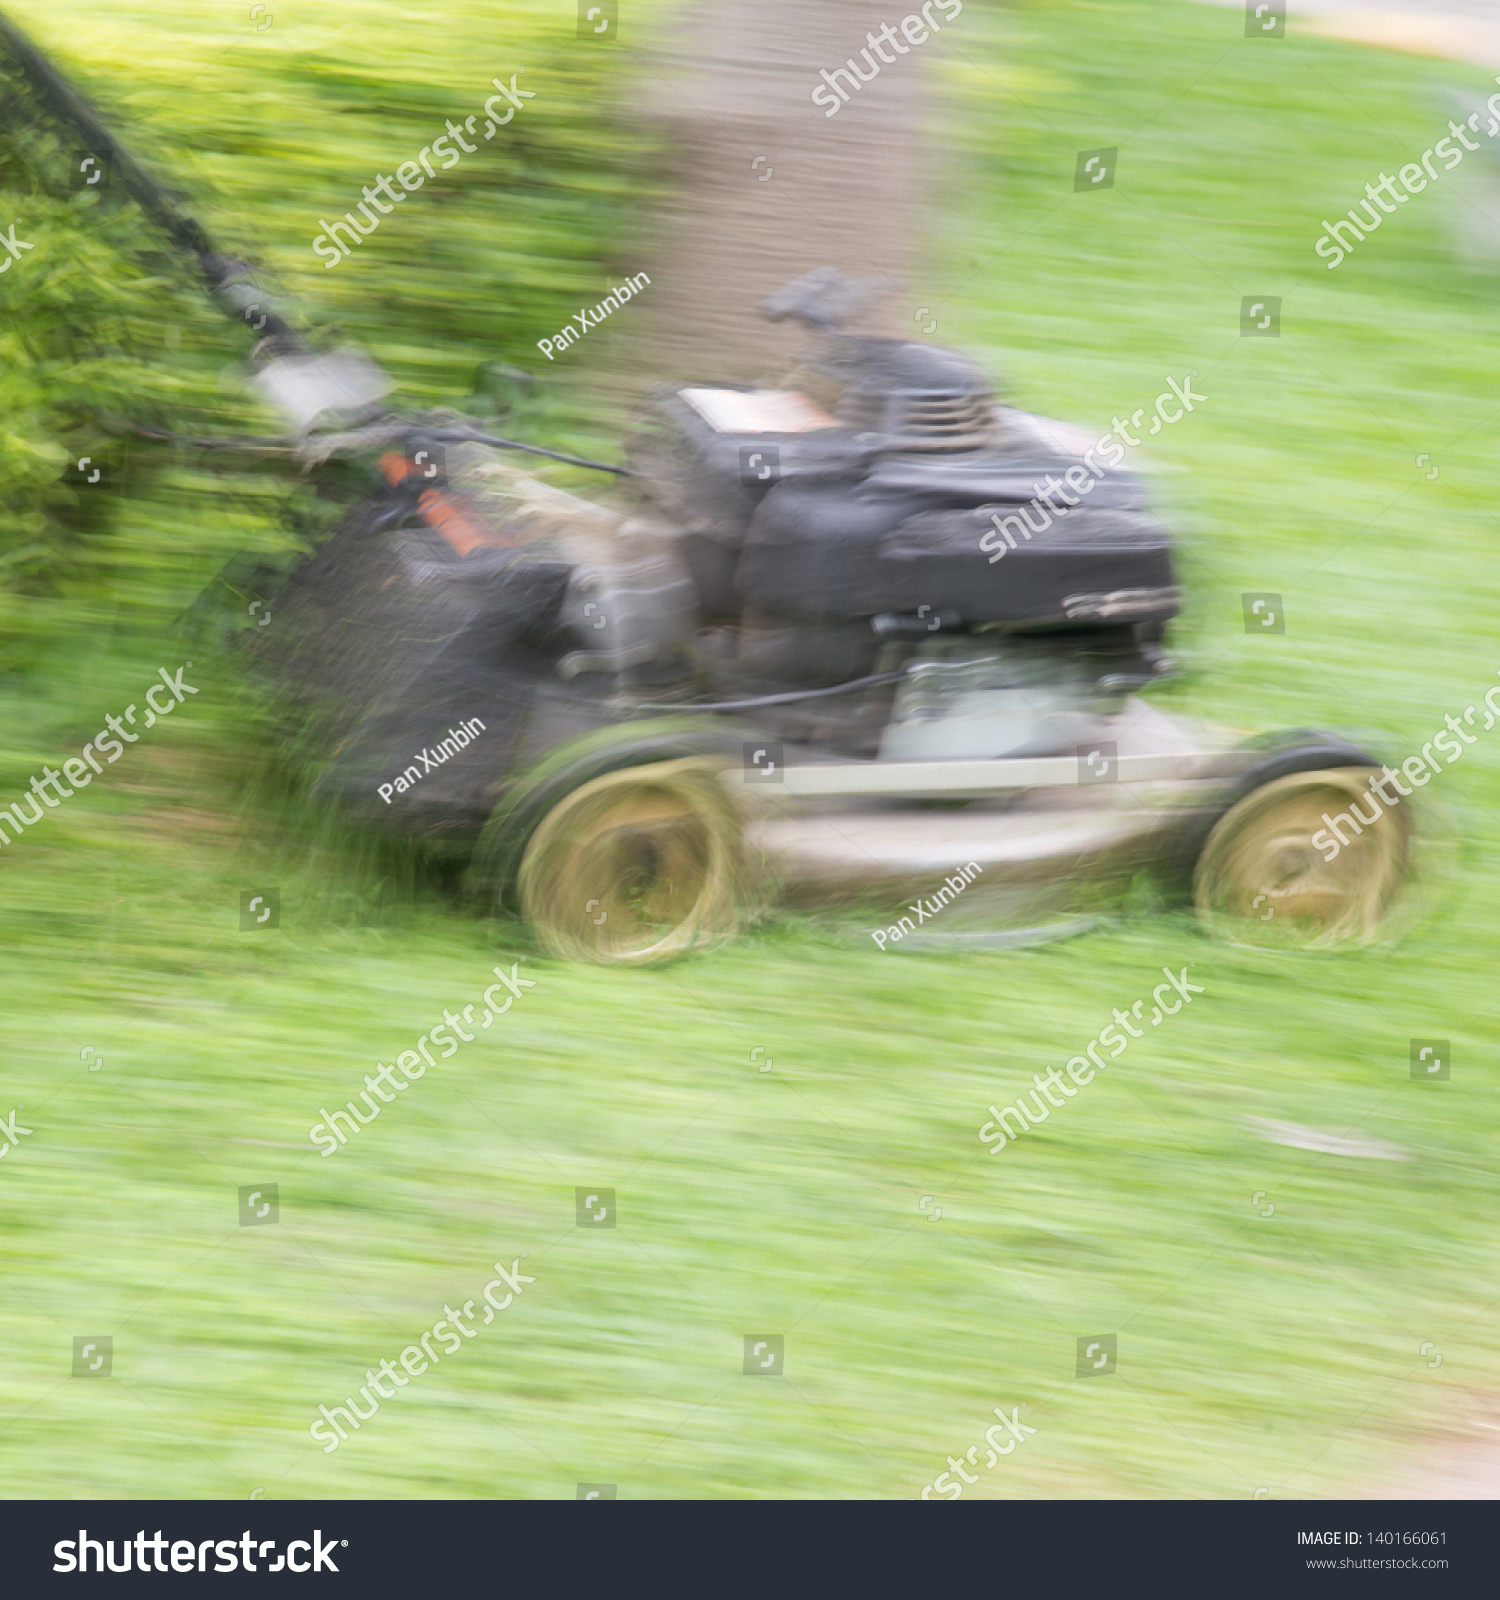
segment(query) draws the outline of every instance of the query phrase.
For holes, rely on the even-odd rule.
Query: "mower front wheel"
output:
[[[1293,772],[1253,788],[1226,811],[1208,835],[1194,872],[1193,897],[1198,915],[1211,932],[1234,943],[1279,948],[1328,949],[1368,944],[1378,936],[1408,879],[1411,838],[1408,806],[1380,807],[1368,785],[1381,769],[1362,765]],[[1374,808],[1375,820],[1362,826],[1349,818],[1363,816],[1360,806]],[[1330,832],[1325,818],[1342,819],[1342,832]]]

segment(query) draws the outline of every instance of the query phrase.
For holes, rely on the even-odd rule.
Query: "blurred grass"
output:
[[[1394,954],[1284,959],[1212,945],[1178,915],[1027,953],[952,958],[842,949],[788,920],[716,955],[650,975],[567,969],[541,959],[514,925],[490,923],[285,819],[256,779],[263,755],[225,663],[204,661],[204,694],[0,858],[7,1052],[0,1108],[36,1131],[4,1160],[0,1490],[11,1495],[569,1496],[578,1480],[618,1482],[622,1496],[914,1495],[1013,1404],[1038,1432],[967,1494],[1275,1496],[1369,1491],[1463,1420],[1500,1381],[1495,1300],[1494,857],[1500,767],[1492,738],[1431,787],[1468,839],[1469,861],[1418,935]],[[944,75],[940,339],[972,349],[1036,409],[1102,428],[1196,366],[1208,403],[1141,449],[1189,542],[1183,678],[1161,701],[1240,725],[1373,729],[1391,756],[1408,755],[1495,679],[1493,289],[1451,265],[1440,193],[1419,196],[1334,274],[1311,254],[1322,219],[1434,137],[1433,83],[1466,71],[1311,39],[1245,43],[1237,11],[1117,2],[984,10],[969,0]],[[352,261],[309,285],[292,266],[304,212],[346,196],[440,114],[471,106],[466,28],[390,27],[398,8],[280,46],[197,35],[174,7],[103,11],[86,45],[34,5],[19,14],[163,143],[201,149],[195,181],[317,308],[359,320],[358,265],[403,333],[361,335],[416,388],[463,372],[442,297],[473,307],[494,268],[478,180],[466,221],[414,212],[404,248],[461,249],[441,273]],[[54,548],[11,602],[31,633],[29,671],[5,683],[4,795],[79,746],[178,646],[163,624],[234,531],[182,555],[170,519],[219,505],[217,486],[162,481],[95,536],[109,554],[60,572]],[[331,1160],[314,1154],[306,1132],[329,1106],[521,954],[538,985],[488,1034],[427,1075]],[[981,1121],[1186,961],[1208,992],[1002,1156],[982,1153]],[[331,1458],[307,1437],[308,1424],[523,1250],[536,1283],[489,1328],[408,1388]],[[1391,1141],[1412,1159],[1380,1163],[1264,1144],[1244,1124],[1253,1115]],[[606,252],[605,237],[506,244],[505,273],[546,286]],[[404,125],[325,146],[276,120],[345,96]],[[1073,195],[1075,151],[1115,143],[1123,153],[1112,192]],[[68,1379],[72,1335],[114,1334],[111,1380]],[[1287,636],[1247,639],[1239,594],[1284,592]],[[1241,295],[1283,295],[1281,339],[1238,339]],[[281,1223],[237,1229],[236,1186],[279,1182]],[[1451,1083],[1409,1080],[1409,1038],[1452,1039]],[[743,1335],[786,1334],[784,1378],[741,1376]],[[1077,1382],[1075,1338],[1117,1332],[1119,1374]],[[577,1230],[573,1186],[617,1188],[619,1228]],[[281,928],[240,934],[240,891],[280,886]],[[300,163],[327,159],[323,190],[267,179],[281,138]],[[207,130],[254,117],[269,154],[217,151]],[[254,508],[233,511],[268,548],[299,535]],[[582,165],[610,156],[603,122],[577,134]],[[159,381],[197,368],[173,351]]]

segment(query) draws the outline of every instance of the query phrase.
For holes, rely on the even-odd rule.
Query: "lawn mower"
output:
[[[1343,737],[1301,730],[1241,741],[1166,716],[1140,693],[1172,671],[1165,630],[1180,608],[1172,538],[1150,515],[1140,481],[1116,462],[1101,466],[1071,429],[1001,402],[976,364],[938,346],[847,332],[874,288],[818,268],[767,301],[767,316],[803,323],[809,342],[795,370],[761,388],[684,381],[662,387],[627,443],[625,466],[592,462],[489,433],[461,412],[401,412],[378,365],[359,353],[318,348],[113,139],[93,111],[9,24],[7,42],[39,93],[198,266],[214,299],[255,332],[252,382],[285,424],[275,444],[312,472],[337,458],[366,470],[336,532],[269,596],[277,627],[249,633],[293,720],[318,732],[315,791],[350,819],[462,858],[473,889],[524,916],[545,948],[565,958],[644,965],[730,938],[773,904],[834,912],[876,951],[1005,946],[1085,927],[1145,881],[1164,903],[1190,899],[1212,931],[1240,941],[1326,947],[1373,938],[1410,878],[1409,808],[1397,808],[1327,861],[1311,836],[1362,796],[1381,763]],[[598,469],[607,487],[585,500],[513,464],[516,454]],[[1026,509],[1082,471],[1091,487],[1034,533]]]

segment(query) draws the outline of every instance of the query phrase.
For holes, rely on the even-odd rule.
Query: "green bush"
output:
[[[63,20],[35,2],[9,12],[91,102],[127,148],[171,185],[224,251],[256,262],[263,284],[326,344],[358,343],[390,369],[406,403],[464,402],[484,361],[532,362],[536,339],[555,329],[608,274],[628,195],[639,195],[642,140],[609,114],[616,54],[576,39],[572,11],[543,16],[511,0],[476,7],[443,0],[420,11],[389,3],[299,6],[294,19],[246,13],[227,28],[204,0],[147,0],[122,6],[87,0]],[[31,246],[0,275],[0,397],[7,423],[0,478],[0,672],[65,673],[80,638],[160,632],[238,550],[278,560],[313,536],[329,514],[286,470],[129,438],[130,422],[192,435],[270,432],[276,425],[243,384],[251,338],[207,301],[193,266],[115,182],[102,192],[68,188],[79,138],[44,115],[8,52],[0,49],[0,226]],[[310,248],[322,220],[354,208],[365,185],[431,146],[449,117],[461,123],[514,74],[533,95],[505,127],[404,201],[358,251],[331,269]],[[66,481],[65,468],[85,455],[108,476],[95,486]]]

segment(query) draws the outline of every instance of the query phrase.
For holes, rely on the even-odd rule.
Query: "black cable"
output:
[[[126,424],[128,431],[155,440],[187,445],[196,448],[267,453],[293,453],[297,447],[292,441],[280,438],[241,436],[190,436],[131,422]]]
[[[129,430],[144,437],[201,448],[266,453],[293,453],[297,448],[296,442],[286,439],[244,436],[207,437],[186,435],[130,422]],[[440,442],[475,442],[522,451],[566,463],[627,476],[634,476],[630,469],[601,463],[497,437],[449,430],[434,431],[414,425],[409,431]]]
[[[907,669],[903,669],[864,677],[827,688],[792,692],[731,702],[662,704],[639,703],[630,705],[630,710],[659,712],[678,711],[703,711],[710,712],[742,710],[765,706],[798,702],[816,698],[834,696],[863,688],[896,681],[907,676]]]
[[[507,448],[545,457],[569,464],[603,471],[623,476],[637,476],[631,469],[602,463],[490,435],[459,431],[419,429],[423,436],[442,442],[474,442],[501,448]]]

